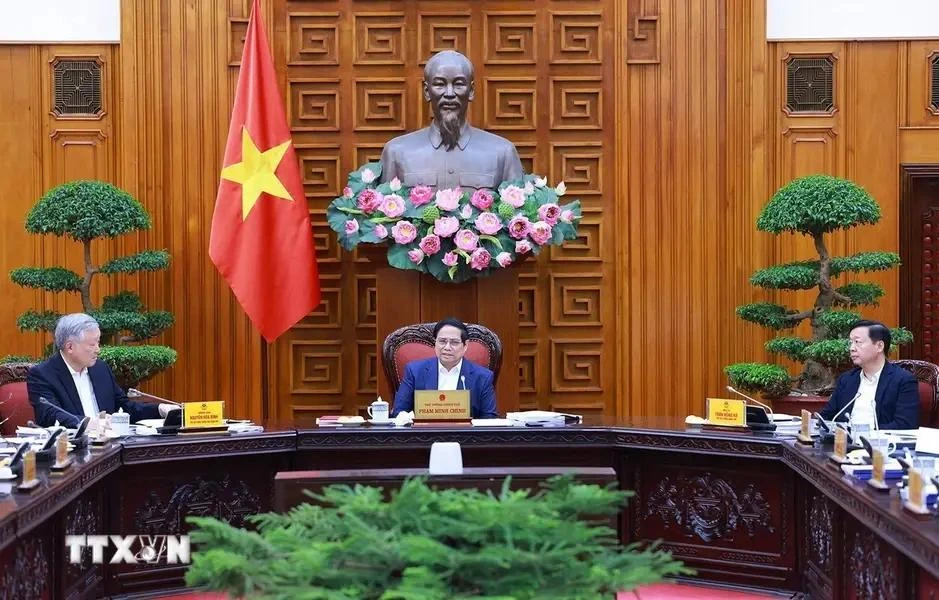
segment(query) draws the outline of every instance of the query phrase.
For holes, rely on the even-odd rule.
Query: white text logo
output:
[[[154,564],[158,563],[175,564],[188,564],[190,560],[190,540],[188,535],[177,536],[169,535],[132,535],[128,536],[106,535],[65,535],[65,544],[69,551],[69,559],[72,564],[79,564],[86,547],[91,549],[92,564],[105,564],[105,550],[112,544],[114,548],[108,564],[135,564],[139,563]]]

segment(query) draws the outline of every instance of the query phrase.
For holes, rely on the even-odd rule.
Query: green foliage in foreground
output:
[[[540,599],[577,600],[614,598],[615,592],[690,572],[668,554],[654,547],[620,546],[608,520],[621,510],[631,493],[575,483],[571,476],[553,478],[542,491],[510,491],[508,478],[498,496],[473,490],[434,490],[422,478],[408,480],[387,499],[381,488],[339,485],[326,488],[322,495],[310,495],[318,503],[298,506],[286,514],[264,514],[250,518],[259,531],[240,530],[213,518],[192,517],[193,562],[187,574],[187,584],[225,592],[234,597],[294,600],[445,600],[471,598],[510,600]]]

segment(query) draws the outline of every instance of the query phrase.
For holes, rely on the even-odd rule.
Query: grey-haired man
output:
[[[60,318],[56,326],[54,337],[56,349],[51,357],[31,368],[27,377],[27,387],[37,424],[43,427],[54,425],[56,421],[66,427],[76,427],[83,417],[88,416],[95,420],[101,411],[110,414],[120,409],[129,414],[132,422],[144,419],[162,417],[175,406],[167,404],[147,404],[130,401],[118,384],[109,366],[98,358],[101,332],[97,321],[85,313],[73,313]]]

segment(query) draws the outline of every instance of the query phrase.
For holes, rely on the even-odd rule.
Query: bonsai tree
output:
[[[11,281],[21,286],[56,293],[77,293],[81,300],[82,310],[96,318],[101,328],[101,359],[108,363],[120,384],[125,387],[133,386],[174,364],[177,355],[173,349],[163,346],[134,345],[157,335],[172,325],[175,319],[168,311],[145,311],[141,298],[133,292],[125,291],[104,298],[99,307],[92,302],[92,283],[97,275],[112,275],[161,270],[168,267],[170,256],[165,250],[140,252],[132,255],[114,258],[98,266],[92,262],[92,241],[103,238],[111,238],[152,227],[150,217],[142,205],[128,193],[110,184],[98,181],[76,181],[58,186],[47,192],[30,211],[26,219],[26,230],[31,233],[65,236],[81,244],[84,268],[82,274],[63,267],[24,267],[15,269],[10,273]],[[17,324],[21,331],[52,332],[61,314],[54,311],[39,311],[29,310],[18,317]],[[51,343],[47,348],[47,356],[52,350]]]
[[[510,491],[507,478],[499,496],[470,489],[432,490],[422,478],[411,479],[387,496],[381,488],[339,485],[327,487],[320,496],[308,493],[318,505],[302,504],[286,514],[271,513],[248,517],[258,531],[242,530],[210,517],[192,517],[187,520],[197,528],[191,533],[194,550],[186,584],[226,592],[230,597],[372,600],[448,600],[464,598],[560,599],[613,599],[616,592],[691,571],[657,548],[619,547],[616,532],[605,524],[620,511],[630,493],[575,483],[570,475],[552,479],[541,492]]]
[[[826,394],[832,391],[837,374],[850,365],[848,333],[852,324],[861,318],[859,307],[876,305],[884,294],[882,286],[868,282],[850,282],[836,287],[835,280],[845,274],[888,270],[900,264],[900,256],[892,252],[862,252],[846,257],[831,257],[825,242],[825,235],[837,230],[877,223],[881,217],[880,206],[864,189],[850,181],[825,175],[813,175],[794,180],[779,190],[757,218],[757,229],[778,235],[788,231],[812,237],[818,258],[773,266],[755,272],[750,279],[751,284],[770,290],[818,290],[814,305],[801,311],[771,302],[752,303],[738,307],[736,313],[741,319],[781,332],[788,332],[804,321],[811,323],[811,339],[804,339],[789,335],[781,335],[767,342],[766,350],[803,363],[802,372],[793,380],[784,368],[771,364],[745,363],[730,365],[724,369],[732,385],[752,391],[760,391],[769,398],[787,395],[793,387],[806,394]],[[900,328],[892,331],[894,345],[910,343],[913,337],[908,330]]]

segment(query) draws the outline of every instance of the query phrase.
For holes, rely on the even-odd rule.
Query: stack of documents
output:
[[[506,418],[522,425],[531,426],[549,427],[556,426],[563,426],[569,422],[578,423],[582,420],[580,416],[548,411],[533,410],[529,411],[507,413]]]

